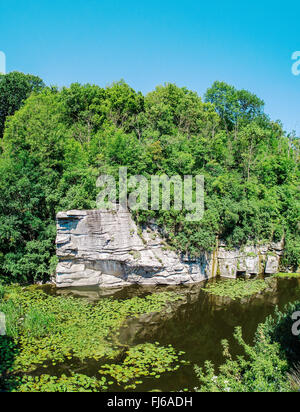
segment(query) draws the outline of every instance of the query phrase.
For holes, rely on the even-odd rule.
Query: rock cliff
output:
[[[202,253],[201,257],[193,260],[185,256],[180,256],[169,248],[159,232],[158,227],[154,224],[142,231],[138,229],[129,212],[120,210],[116,212],[95,210],[91,211],[78,211],[61,212],[57,216],[57,255],[59,259],[57,270],[56,283],[58,287],[83,286],[119,287],[132,284],[149,285],[174,285],[198,283],[213,277],[218,273],[225,277],[235,278],[239,274],[253,275],[265,272],[269,274],[278,272],[279,262],[283,249],[283,244],[255,247],[249,247],[244,250],[228,251],[223,244],[213,253]]]
[[[218,265],[218,272],[222,277],[233,278],[235,279],[238,275],[244,275],[248,276],[262,274],[270,275],[273,274],[278,273],[280,266],[280,260],[284,250],[284,245],[283,241],[278,243],[271,243],[267,245],[253,246],[247,246],[243,248],[232,250],[228,250],[224,244],[220,246],[217,253]]]
[[[56,282],[59,287],[96,285],[108,287],[123,286],[130,284],[151,284],[156,285],[161,284],[174,285],[200,282],[208,278],[211,271],[210,260],[204,256],[197,261],[183,260],[174,252],[169,249],[155,228],[146,230],[140,233],[129,212],[120,212],[96,211],[70,211],[66,213],[59,213],[57,217],[57,255],[59,259]]]

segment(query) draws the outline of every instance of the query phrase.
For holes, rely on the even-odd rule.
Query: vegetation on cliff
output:
[[[172,84],[160,86],[146,96],[136,92],[123,81],[104,88],[93,85],[74,84],[61,90],[45,87],[40,80],[15,73],[0,77],[1,97],[0,107],[1,125],[5,123],[0,158],[0,272],[3,280],[10,282],[29,282],[48,279],[55,267],[55,214],[61,210],[95,208],[97,195],[96,180],[100,174],[111,174],[117,177],[119,166],[127,166],[129,175],[205,175],[206,209],[203,220],[198,223],[186,222],[185,217],[186,211],[153,211],[137,213],[136,219],[142,223],[154,217],[168,235],[168,242],[178,250],[197,256],[201,249],[212,250],[218,238],[224,239],[228,245],[240,245],[248,241],[279,240],[285,236],[286,246],[285,265],[297,267],[300,263],[299,140],[294,136],[286,136],[280,123],[270,120],[263,110],[263,100],[244,90],[238,90],[224,83],[216,82],[207,92],[203,101],[196,93]],[[12,96],[18,96],[20,92],[17,100],[12,103]],[[24,101],[32,90],[30,97]]]
[[[300,278],[300,273],[279,273],[275,275],[275,277],[280,278],[284,278],[288,279],[293,278]]]

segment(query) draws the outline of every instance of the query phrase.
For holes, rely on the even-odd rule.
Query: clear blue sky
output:
[[[300,2],[292,0],[288,2],[263,0],[244,1],[144,0],[0,0],[0,49],[7,55],[7,71],[15,70],[40,75],[47,84],[68,85],[73,82],[94,83],[104,86],[122,78],[137,90],[147,93],[157,85],[166,82],[174,82],[180,86],[186,86],[202,95],[215,80],[223,80],[239,88],[246,88],[266,100],[266,111],[274,120],[281,119],[288,132],[295,128],[300,136],[300,76],[293,76],[291,70],[292,63],[291,56],[294,51],[300,50],[300,33],[299,28]]]

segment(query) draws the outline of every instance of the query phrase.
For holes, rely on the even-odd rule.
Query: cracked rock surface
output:
[[[57,255],[59,259],[57,270],[56,283],[58,287],[83,286],[99,285],[105,287],[117,287],[132,284],[159,285],[173,285],[197,283],[209,278],[211,270],[210,258],[208,255],[196,260],[183,259],[173,251],[169,249],[161,237],[156,227],[150,228],[140,233],[129,212],[120,211],[116,212],[95,210],[91,211],[78,211],[63,212],[57,215]]]
[[[283,242],[276,244],[248,247],[241,249],[227,250],[226,245],[221,244],[215,253],[201,252],[200,257],[195,259],[178,254],[170,248],[164,240],[159,229],[155,224],[151,224],[143,231],[139,231],[129,212],[120,210],[115,212],[111,211],[91,210],[86,211],[75,210],[57,214],[57,255],[59,259],[56,277],[56,286],[61,287],[98,286],[111,288],[133,284],[148,285],[176,285],[197,283],[215,277],[217,273],[224,277],[235,278],[242,273],[246,275],[256,275],[261,273],[272,274],[278,272],[283,249]]]

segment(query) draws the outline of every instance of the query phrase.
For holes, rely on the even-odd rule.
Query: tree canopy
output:
[[[55,268],[55,216],[58,211],[79,208],[95,208],[97,195],[96,179],[102,173],[118,175],[119,166],[127,166],[130,175],[166,174],[171,175],[205,175],[205,212],[203,220],[198,223],[186,222],[185,211],[148,211],[136,213],[135,217],[140,224],[155,218],[167,234],[169,244],[181,252],[197,256],[204,250],[213,250],[218,239],[223,239],[230,247],[251,242],[281,240],[284,236],[286,243],[285,264],[297,267],[300,263],[299,140],[294,136],[286,136],[279,122],[273,122],[263,112],[263,100],[244,90],[238,90],[224,83],[217,82],[207,91],[204,101],[195,92],[169,84],[158,87],[146,96],[134,90],[122,80],[106,88],[93,85],[74,84],[61,90],[45,87],[39,78],[15,73],[0,77],[0,116],[3,129],[5,123],[0,161],[0,272],[4,278],[21,282],[47,279]]]
[[[45,86],[43,82],[39,77],[31,75],[26,75],[22,73],[16,72],[12,72],[6,75],[0,74],[0,138],[2,137],[4,129],[5,123],[7,117],[13,115],[17,111],[32,92],[38,92],[42,90]]]

